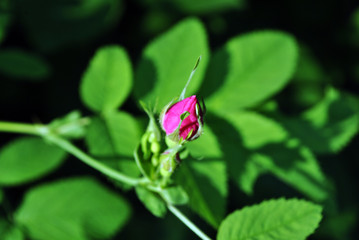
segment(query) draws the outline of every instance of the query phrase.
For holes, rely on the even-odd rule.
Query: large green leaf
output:
[[[231,214],[222,222],[218,232],[217,240],[289,240],[305,240],[307,236],[313,233],[317,227],[322,217],[321,213],[322,209],[321,207],[312,203],[302,200],[292,199],[288,200],[282,199],[274,200],[265,201],[258,205],[247,207],[241,210],[238,210]]]
[[[125,50],[118,46],[109,46],[100,48],[92,59],[82,79],[80,90],[82,101],[92,110],[100,112],[107,112],[118,108],[128,96],[132,86],[132,69],[130,61]]]
[[[89,148],[90,153],[97,156],[109,157],[114,156],[123,156],[133,158],[133,154],[140,140],[141,134],[140,126],[136,119],[129,114],[125,112],[111,112],[102,117],[96,117],[92,118],[91,123],[86,134],[86,142]]]
[[[255,182],[261,174],[268,172],[272,173],[283,181],[312,198],[319,201],[326,199],[331,192],[330,184],[323,173],[314,156],[308,148],[300,144],[300,142],[292,137],[276,122],[256,113],[247,111],[229,112],[222,115],[223,119],[218,117],[212,116],[208,116],[208,123],[212,128],[220,143],[224,158],[227,162],[230,176],[240,187],[244,191],[249,194],[253,192],[253,186]]]
[[[241,8],[246,4],[246,0],[198,0],[194,1],[188,0],[164,0],[170,2],[176,6],[178,8],[183,11],[187,13],[197,13],[202,14],[215,12],[227,10],[232,9],[237,9]]]
[[[100,157],[106,157],[115,156],[116,154],[114,147],[106,122],[100,117],[92,117],[89,125],[86,132],[85,139],[88,149],[91,155],[97,156]]]
[[[157,106],[157,111],[159,111],[175,97],[180,95],[199,56],[202,56],[202,60],[199,65],[195,74],[187,90],[188,95],[195,92],[201,84],[207,64],[209,56],[208,44],[206,37],[206,33],[202,23],[195,19],[188,19],[181,22],[149,44],[144,50],[140,61],[137,68],[135,81],[134,92],[137,98],[149,103],[153,106]]]
[[[28,79],[33,80],[42,79],[46,77],[50,74],[50,66],[40,57],[30,53],[24,51],[19,49],[8,49],[0,51],[0,71],[1,73],[10,77]]]
[[[303,113],[301,118],[288,118],[280,117],[279,120],[281,120],[286,128],[295,136],[299,138],[302,142],[311,148],[314,152],[321,153],[334,153],[339,151],[358,133],[359,127],[359,104],[349,95],[341,93],[333,88],[328,88],[324,98],[309,110]]]
[[[203,85],[202,94],[211,96],[206,102],[209,109],[216,111],[232,110],[255,105],[271,96],[283,88],[291,78],[296,66],[297,56],[297,46],[295,40],[291,35],[277,31],[260,31],[233,38],[214,54],[209,65],[206,77],[206,84]]]
[[[179,169],[176,173],[176,180],[183,188],[189,197],[189,205],[192,210],[200,215],[204,219],[214,227],[218,227],[225,214],[226,207],[227,185],[227,178],[225,164],[223,160],[204,160],[186,159],[181,165]]]
[[[122,0],[89,0],[85,1],[43,0],[11,0],[13,7],[16,11],[19,22],[22,24],[29,40],[39,49],[45,51],[50,51],[61,50],[69,46],[75,47],[78,45],[83,46],[94,40],[98,36],[102,34],[112,27],[118,20],[120,16]]]
[[[91,178],[74,178],[46,184],[32,189],[25,195],[25,199],[15,215],[15,219],[16,223],[25,228],[32,239],[46,240],[50,239],[54,240],[73,239],[71,240],[100,239],[109,238],[117,232],[125,223],[128,219],[130,214],[130,209],[128,204],[123,198],[109,190]]]
[[[26,137],[24,138],[20,138],[9,143],[0,150],[0,185],[15,185],[24,183],[31,181],[40,177],[55,169],[57,167],[65,160],[66,153],[62,150],[54,146],[48,144],[39,138]]]
[[[111,112],[105,116],[105,119],[116,153],[127,156],[133,157],[133,154],[137,146],[140,141],[141,135],[141,131],[140,126],[136,119],[129,114],[125,112]]]
[[[113,168],[125,173],[136,178],[139,174],[139,171],[133,157],[133,153],[140,139],[140,130],[137,121],[130,115],[124,112],[114,112],[109,114],[104,117],[95,117],[91,118],[91,122],[87,129],[85,139],[89,152],[102,162]]]

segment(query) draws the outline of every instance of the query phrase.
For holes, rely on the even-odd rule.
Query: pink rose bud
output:
[[[195,95],[184,99],[172,105],[165,107],[164,111],[161,116],[161,121],[162,127],[166,133],[173,141],[177,142],[183,140],[193,140],[197,138],[201,135],[202,131],[203,121],[203,113],[201,108]]]

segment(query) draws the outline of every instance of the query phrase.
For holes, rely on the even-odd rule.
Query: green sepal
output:
[[[134,153],[135,163],[136,161],[137,166],[142,174],[144,176],[149,179],[151,179],[151,172],[152,166],[151,161],[148,161],[148,159],[144,159],[144,153],[142,150],[142,146],[140,143],[135,150]]]
[[[67,138],[75,139],[82,138],[85,136],[86,131],[85,127],[90,123],[90,119],[88,118],[84,118],[82,117],[80,112],[76,110],[75,110],[60,118],[57,118],[48,124],[49,130],[53,133],[60,136]]]

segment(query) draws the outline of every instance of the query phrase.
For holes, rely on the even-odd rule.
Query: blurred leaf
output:
[[[139,186],[135,188],[137,196],[149,211],[154,215],[158,217],[164,217],[167,211],[166,205],[162,199],[155,193],[150,191],[145,188]]]
[[[301,142],[311,148],[314,152],[322,154],[335,153],[339,151],[350,142],[351,139],[358,133],[359,125],[359,111],[358,104],[352,97],[333,88],[328,88],[323,99],[310,109],[302,114],[302,118],[288,118],[280,117],[279,120],[283,122],[284,126],[295,136],[299,138]]]
[[[214,54],[209,65],[206,77],[206,84],[203,85],[202,94],[210,97],[206,102],[208,109],[218,112],[253,106],[270,97],[282,89],[288,82],[291,78],[296,66],[297,56],[297,46],[294,38],[290,35],[283,32],[275,31],[260,31],[233,38]]]
[[[1,188],[0,190],[0,205],[2,204],[3,196],[3,192]]]
[[[62,117],[54,119],[48,126],[52,132],[58,135],[69,138],[81,138],[85,135],[86,131],[85,126],[89,123],[89,119],[87,118],[82,118],[81,114],[79,111],[75,110]]]
[[[30,53],[24,51],[19,49],[6,49],[0,51],[0,72],[5,75],[15,78],[19,78],[36,81],[35,80],[43,79],[49,76],[50,72],[50,66],[40,57]]]
[[[242,210],[238,210],[228,216],[222,223],[219,229],[217,239],[220,240],[248,240],[252,239],[271,240],[303,240],[314,232],[318,225],[322,217],[321,213],[322,208],[319,206],[303,200],[292,199],[288,200],[282,199],[274,200],[265,201],[258,205],[243,208]]]
[[[21,240],[25,239],[24,235],[21,230],[17,227],[7,222],[0,217],[0,239],[3,240]]]
[[[299,54],[298,65],[295,73],[294,78],[296,81],[300,81],[302,83],[306,82],[309,83],[316,83],[320,82],[326,77],[324,72],[318,61],[308,47],[302,44],[301,43],[299,50],[300,50]]]
[[[187,193],[189,197],[189,207],[214,227],[217,228],[224,216],[226,208],[227,184],[227,180],[226,169],[224,161],[218,160],[205,160],[197,161],[193,159],[186,159],[181,165],[175,176],[178,183]]]
[[[131,63],[126,52],[123,48],[116,46],[109,46],[100,48],[92,59],[82,79],[80,90],[82,100],[91,110],[101,112],[107,112],[116,109],[121,106],[129,94],[132,86],[132,70]]]
[[[186,13],[199,14],[218,12],[226,10],[230,10],[243,8],[246,4],[246,0],[198,0],[194,1],[188,0],[164,0],[172,3],[179,9]]]
[[[9,4],[8,0],[3,0],[1,1],[0,2],[0,44],[5,38],[7,33],[7,29],[11,19],[11,17],[9,9]]]
[[[187,203],[189,199],[189,198],[186,192],[184,191],[182,187],[178,186],[170,186],[172,187],[168,187],[162,190],[162,195],[170,204],[177,205],[182,205]]]
[[[196,72],[187,90],[187,95],[189,95],[197,90],[203,79],[209,56],[209,53],[205,30],[201,22],[196,19],[188,19],[181,22],[149,44],[144,50],[136,71],[136,82],[134,86],[134,93],[137,98],[157,107],[156,110],[159,111],[175,97],[179,96],[187,81],[198,57],[202,55],[202,60],[198,67]]]
[[[25,183],[29,181],[32,181],[43,176],[56,168],[65,160],[66,154],[64,151],[54,146],[48,144],[39,138],[25,137],[24,138],[20,138],[13,141],[4,146],[0,151],[0,185],[16,185]]]
[[[46,51],[54,51],[74,44],[81,45],[93,41],[93,39],[107,31],[118,21],[120,14],[122,0],[89,0],[85,1],[45,0],[13,0],[14,4],[14,9],[17,9],[20,21],[24,26],[29,39],[38,49]]]
[[[331,186],[322,171],[314,156],[307,147],[301,145],[298,140],[294,139],[276,122],[258,114],[251,112],[242,111],[240,112],[229,112],[222,115],[223,119],[215,116],[208,115],[208,123],[211,127],[218,138],[223,152],[223,158],[227,161],[229,173],[231,177],[239,186],[242,190],[248,194],[253,193],[253,186],[255,182],[261,174],[268,172],[272,173],[283,181],[312,198],[318,201],[326,199],[332,191]]]
[[[50,239],[55,240],[71,239],[76,240],[95,239],[100,239],[109,238],[117,232],[125,223],[128,219],[130,214],[130,208],[126,201],[91,178],[74,178],[46,184],[35,188],[27,193],[22,204],[15,214],[15,219],[18,224],[26,228],[31,238],[42,240],[46,240]]]
[[[351,235],[354,230],[357,229],[357,213],[356,209],[351,209],[340,213],[333,216],[327,216],[323,220],[323,222],[318,230],[318,235],[324,236],[328,239],[347,240],[348,240],[352,239]]]

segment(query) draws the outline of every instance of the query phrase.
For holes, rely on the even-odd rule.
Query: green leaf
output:
[[[149,103],[153,106],[157,106],[156,111],[158,112],[175,97],[180,95],[181,91],[185,86],[189,76],[199,56],[202,56],[202,60],[187,90],[187,95],[194,93],[198,88],[203,80],[209,56],[209,53],[205,30],[201,22],[196,19],[186,19],[175,26],[167,32],[156,39],[147,46],[144,50],[136,71],[136,83],[134,86],[134,93],[137,98]]]
[[[297,46],[295,40],[291,35],[277,31],[261,31],[243,35],[232,39],[222,48],[215,53],[209,65],[206,77],[206,85],[203,85],[202,94],[210,97],[206,103],[208,109],[218,112],[254,106],[270,97],[282,89],[288,82],[291,78],[296,66],[297,56]]]
[[[343,149],[358,132],[359,128],[359,111],[358,104],[350,95],[340,92],[333,88],[328,88],[323,99],[310,109],[303,113],[301,118],[286,118],[280,117],[279,120],[283,122],[284,126],[295,136],[299,138],[303,143],[311,148],[315,152],[320,154],[335,153]]]
[[[48,144],[39,138],[26,137],[17,139],[9,143],[0,150],[0,185],[17,185],[32,181],[43,176],[56,168],[65,160],[66,154],[64,151],[54,146]]]
[[[92,155],[106,157],[113,156],[123,156],[129,158],[133,158],[133,154],[140,140],[140,127],[136,119],[129,114],[125,112],[113,112],[106,114],[103,118],[97,117],[92,118],[91,122],[88,128],[86,135],[86,142]]]
[[[207,120],[208,125],[212,128],[220,143],[224,158],[227,162],[229,173],[231,177],[243,191],[250,195],[253,191],[253,185],[260,175],[264,173],[269,172],[308,196],[318,201],[326,199],[332,193],[332,187],[330,183],[326,178],[314,156],[308,148],[304,146],[296,139],[291,136],[284,128],[274,121],[254,112],[244,111],[239,112],[229,112],[222,115],[223,119],[212,115],[208,116]]]
[[[0,206],[3,200],[3,192],[0,188]]]
[[[21,229],[16,226],[12,225],[0,217],[0,239],[5,240],[21,240],[25,239],[24,235],[21,230]]]
[[[193,157],[197,159],[209,158],[210,159],[223,159],[223,156],[220,143],[218,141],[216,136],[208,125],[205,125],[203,130],[204,134],[202,134],[199,138],[194,141],[192,141],[187,144],[187,148]]]
[[[135,150],[141,138],[141,132],[139,124],[134,117],[129,114],[125,112],[111,112],[105,116],[105,120],[114,146],[115,151],[120,155],[123,155],[132,157]]]
[[[91,110],[99,112],[106,112],[117,109],[125,101],[129,94],[132,86],[132,69],[130,60],[125,50],[118,46],[107,46],[99,49],[91,61],[82,79],[80,90],[81,97],[86,106],[90,108]]]
[[[168,187],[162,190],[162,192],[161,192],[164,199],[171,204],[176,205],[182,205],[187,203],[189,199],[189,198],[186,192],[184,191],[182,187],[178,186],[170,186],[172,187]]]
[[[164,201],[161,199],[159,195],[155,193],[150,191],[145,188],[139,186],[135,188],[137,196],[148,210],[154,215],[158,217],[164,217],[167,211],[166,205]]]
[[[71,239],[76,240],[95,239],[107,239],[114,235],[125,223],[128,219],[130,214],[130,209],[128,204],[122,197],[106,188],[91,178],[74,178],[46,184],[35,188],[26,193],[25,198],[20,208],[16,211],[15,218],[16,223],[25,228],[32,239],[46,240],[50,239],[55,240]]]
[[[288,200],[283,199],[273,200],[265,201],[258,205],[247,207],[241,210],[238,210],[231,214],[222,222],[218,232],[217,240],[250,240],[254,239],[263,240],[305,240],[307,236],[313,233],[317,227],[322,217],[321,213],[322,209],[321,207],[312,203],[302,200],[292,199]]]
[[[112,140],[107,126],[105,121],[100,117],[92,117],[89,125],[86,132],[85,139],[88,149],[91,155],[97,156],[100,157],[104,157],[115,156],[116,154]]]
[[[0,232],[0,235],[1,239],[4,240],[21,240],[25,239],[25,237],[23,233],[22,233],[20,229],[15,226],[9,226],[6,232],[5,232],[2,236]]]
[[[231,9],[239,9],[244,7],[247,1],[243,0],[198,0],[194,1],[188,0],[167,0],[167,1],[172,3],[173,4],[182,11],[186,13],[199,14],[204,14],[209,13],[218,12]]]
[[[189,197],[189,207],[214,227],[217,228],[225,214],[227,190],[227,180],[226,169],[224,161],[218,160],[203,160],[197,161],[193,159],[186,159],[181,165],[175,175],[177,183],[185,190]]]
[[[102,0],[72,1],[54,0],[50,1],[46,0],[11,0],[13,7],[16,11],[19,22],[23,27],[27,36],[33,45],[42,51],[60,51],[69,46],[75,48],[80,46],[84,47],[90,43],[100,35],[106,32],[116,24],[121,14],[121,7],[122,1],[116,0]]]
[[[13,78],[19,78],[31,80],[36,80],[43,79],[49,76],[50,72],[50,66],[46,63],[44,59],[31,53],[18,49],[6,49],[0,51],[0,72],[3,74]]]

